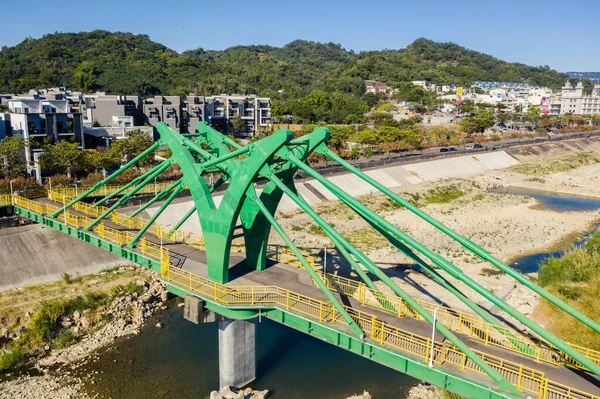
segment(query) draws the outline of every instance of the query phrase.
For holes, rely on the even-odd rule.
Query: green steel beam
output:
[[[367,257],[362,252],[358,250],[334,229],[309,206],[307,206],[283,183],[267,169],[261,173],[266,177],[273,182],[291,199],[319,225],[323,230],[328,232],[355,254],[364,266],[368,268],[370,272],[374,274],[387,285],[412,308],[424,318],[430,325],[434,326],[433,317],[426,310],[387,276]],[[516,388],[501,375],[478,356],[465,344],[441,323],[435,323],[435,328],[487,374],[490,378],[508,392],[516,393],[520,392]],[[292,159],[296,158],[291,156]]]
[[[154,214],[148,221],[139,231],[131,241],[127,245],[129,248],[133,248],[135,244],[145,233],[156,220],[160,215],[169,205],[183,189],[183,185],[179,185],[172,193],[168,198]]]
[[[501,334],[504,335],[503,330],[509,334],[505,337],[519,350],[530,355],[537,353],[534,349],[527,346],[523,346],[509,330],[501,326],[498,320],[480,306],[465,295],[427,263],[403,243],[386,230],[382,228],[359,209],[349,204],[346,204],[352,209],[371,225],[371,226],[381,234],[395,247],[402,253],[417,264],[439,284],[446,289],[472,310]]]
[[[145,181],[146,177],[151,175],[156,176],[155,172],[163,167],[169,161],[166,161],[159,164],[141,175],[136,177],[115,191],[107,195],[98,201],[94,203],[95,207],[101,205],[108,200],[113,198],[117,196],[127,189],[141,181]]]
[[[383,294],[368,275],[364,272],[360,266],[353,257],[346,249],[341,242],[332,235],[327,232],[325,232],[326,235],[334,245],[343,257],[347,260],[351,267],[358,275],[361,279],[367,286],[369,288],[375,292]],[[299,200],[303,202],[306,206],[310,206],[304,198],[296,190],[295,193],[298,197]],[[393,308],[388,310],[396,311],[395,310],[392,305],[381,301],[380,298],[377,298],[378,302],[380,302],[382,306],[386,307],[387,306]],[[326,274],[324,272],[324,277],[327,278]],[[330,283],[334,284],[333,282]]]
[[[138,162],[144,157],[161,145],[161,142],[156,142],[151,146],[147,149],[121,167],[121,168],[93,186],[61,208],[50,215],[51,217],[55,217],[59,214],[63,212],[68,208],[85,198],[104,185]]]
[[[194,204],[192,208],[176,223],[170,231],[167,237],[169,237],[185,223],[194,212],[196,212],[196,205]],[[224,183],[224,179],[220,178],[213,184],[209,191],[211,193],[215,191],[218,187]]]
[[[461,281],[515,319],[529,328],[543,338],[600,377],[600,366],[569,346],[563,341],[526,316],[522,314],[465,274],[462,270],[440,255],[435,253],[383,218],[309,167],[304,164],[292,155],[288,155],[288,159],[309,175],[323,185],[346,204],[352,204],[365,213],[382,228],[389,231],[402,241],[428,258],[455,278]]]
[[[119,199],[118,201],[105,211],[97,218],[84,228],[85,232],[90,230],[118,207],[127,201],[141,189],[156,177],[169,167],[171,166],[171,161],[165,161],[158,167],[153,169],[154,171],[153,173],[148,175],[148,177],[128,193]]]
[[[131,214],[130,217],[131,218],[135,217],[157,201],[163,198],[179,185],[180,185],[183,180],[184,179],[179,179],[170,186],[162,190],[153,198]]]
[[[302,253],[298,249],[273,216],[258,197],[257,197],[253,187],[251,187],[247,194],[248,198],[258,206],[263,214],[275,230],[298,259],[311,277],[314,282],[318,286],[345,321],[353,332],[363,340],[365,337],[364,331],[360,328],[319,277],[315,271],[306,260]]]
[[[495,257],[488,251],[483,248],[472,241],[462,236],[395,193],[349,163],[344,160],[325,146],[320,146],[316,151],[325,155],[385,194],[392,199],[433,226],[458,242],[464,247],[482,259],[490,263],[519,282],[532,290],[553,304],[569,314],[595,331],[600,333],[600,324],[579,311],[533,282],[526,277]]]

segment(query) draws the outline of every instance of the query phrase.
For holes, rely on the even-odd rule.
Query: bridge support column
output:
[[[219,365],[220,387],[234,386],[240,388],[245,386],[256,379],[256,364],[255,349],[256,343],[255,339],[256,323],[255,319],[250,320],[227,320],[219,322]]]

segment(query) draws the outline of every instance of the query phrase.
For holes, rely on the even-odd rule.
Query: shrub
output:
[[[6,370],[12,367],[16,363],[20,361],[25,358],[25,353],[20,346],[15,346],[15,347],[0,355],[0,371]]]

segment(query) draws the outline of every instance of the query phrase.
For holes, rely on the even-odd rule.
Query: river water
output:
[[[542,206],[546,209],[558,212],[578,212],[591,211],[600,209],[600,199],[596,198],[558,194],[553,192],[509,187],[509,188],[497,191],[532,197],[539,201]],[[572,247],[581,247],[600,227],[600,223],[596,223],[594,228],[577,238],[570,246],[550,252],[538,253],[525,256],[519,258],[514,261],[511,266],[523,273],[537,272],[542,262],[549,258],[562,256],[564,252]]]
[[[102,398],[125,399],[157,399],[167,398],[190,399],[208,398],[211,391],[218,387],[218,332],[216,323],[196,325],[182,319],[182,308],[170,306],[167,310],[148,322],[139,335],[116,342],[113,347],[99,353],[99,361],[89,364],[82,370],[83,374],[93,374],[94,383],[88,383],[86,389]],[[392,398],[404,398],[410,388],[418,383],[415,379],[289,328],[263,318],[257,325],[257,379],[251,386],[256,389],[270,389],[273,398],[305,399],[309,398],[340,399],[368,390],[376,399]],[[158,319],[164,325],[162,329],[154,327]]]
[[[102,398],[125,399],[157,399],[170,398],[187,399],[208,398],[210,391],[218,387],[218,333],[216,323],[196,325],[183,320],[181,307],[172,306],[148,322],[139,335],[117,341],[112,347],[101,351],[98,362],[91,362],[81,371],[85,374],[93,374],[93,384],[89,382],[85,389]],[[257,379],[251,386],[256,389],[270,389],[273,398],[298,399],[314,398],[325,399],[341,399],[366,390],[377,399],[404,398],[409,389],[419,381],[402,374],[289,328],[263,318],[257,326]],[[552,193],[516,189],[509,192],[536,197],[547,209],[558,211],[586,211],[600,208],[600,199],[556,195]],[[551,253],[536,254],[518,259],[513,266],[524,272],[537,271],[542,260],[550,256],[560,256],[563,251]],[[161,330],[154,326],[159,320],[164,325]],[[577,240],[576,245],[581,245],[588,235]]]

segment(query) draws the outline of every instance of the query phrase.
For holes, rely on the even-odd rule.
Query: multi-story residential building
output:
[[[562,89],[560,113],[562,115],[569,113],[580,115],[589,115],[600,114],[600,85],[595,86],[590,96],[583,96],[583,84],[580,80],[574,88],[568,80]]]
[[[257,133],[272,123],[271,108],[271,102],[269,98],[262,98],[254,96],[247,96],[223,95],[206,97],[200,96],[188,95],[185,109],[187,117],[187,126],[190,131],[194,130],[196,125],[200,121],[205,121],[221,132],[245,135],[252,135]],[[234,131],[234,121],[239,117],[243,123],[240,131]]]
[[[108,127],[113,126],[114,117],[133,117],[133,126],[143,125],[142,101],[140,96],[108,95],[102,92],[96,92],[98,93],[85,95],[81,96],[81,108],[85,125],[90,126],[96,125]]]
[[[35,154],[40,152],[43,145],[47,142],[51,143],[63,140],[73,140],[79,144],[80,148],[84,148],[82,113],[71,112],[68,100],[54,100],[30,98],[8,99],[8,107],[10,112],[0,114],[0,139],[16,135],[22,135],[26,140],[26,151],[25,155],[28,166],[28,171],[32,173]]]
[[[180,133],[185,133],[187,130],[186,120],[182,117],[184,103],[180,96],[154,96],[156,97],[143,99],[143,111],[145,122],[155,127],[160,121],[168,123],[174,130]]]

